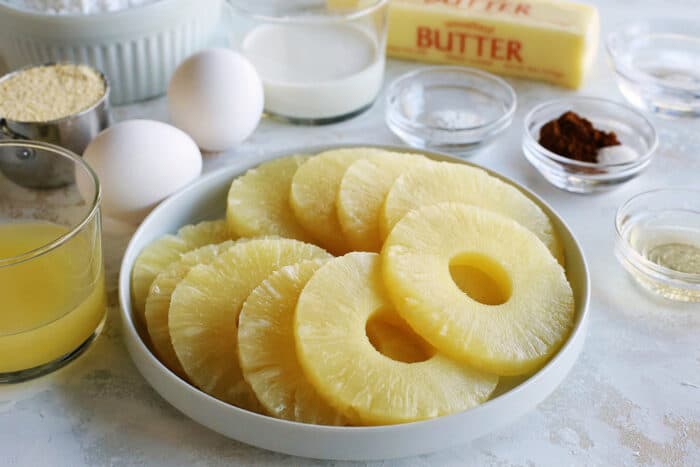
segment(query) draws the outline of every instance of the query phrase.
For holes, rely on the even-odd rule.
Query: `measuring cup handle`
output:
[[[0,139],[28,139],[23,136],[14,132],[9,128],[7,124],[6,119],[0,117]]]

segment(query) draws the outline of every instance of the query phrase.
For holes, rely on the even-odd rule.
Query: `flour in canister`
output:
[[[19,9],[56,15],[86,15],[103,13],[128,9],[154,3],[161,0],[0,0],[0,3]]]
[[[45,122],[73,115],[89,108],[102,99],[106,91],[106,83],[97,71],[87,65],[57,64],[24,69],[0,79],[0,118],[23,122]]]

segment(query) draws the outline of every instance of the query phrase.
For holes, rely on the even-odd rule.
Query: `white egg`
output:
[[[116,124],[100,133],[88,146],[84,152],[83,157],[96,173],[102,186],[102,211],[108,217],[131,223],[138,223],[161,201],[199,176],[202,168],[202,157],[196,144],[186,133],[170,125],[161,122],[148,120],[130,120]],[[78,177],[79,188],[81,183]]]
[[[262,115],[264,103],[264,93],[261,79],[252,64],[242,55],[229,49],[219,48],[211,48],[198,53],[185,60],[176,70],[170,82],[167,95],[170,115],[174,124],[192,136],[201,149],[213,151],[222,151],[240,143],[250,136],[257,126]]]

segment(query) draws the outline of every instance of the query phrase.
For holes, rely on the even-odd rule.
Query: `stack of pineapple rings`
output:
[[[228,194],[227,218],[186,227],[147,246],[138,257],[131,276],[135,318],[147,329],[153,353],[172,371],[214,397],[244,409],[299,422],[330,425],[376,425],[412,422],[466,410],[488,400],[502,376],[531,374],[545,364],[564,342],[575,320],[573,294],[563,268],[563,250],[548,216],[519,190],[471,166],[430,160],[421,156],[367,148],[331,150],[314,156],[291,156],[264,163],[234,180]]]

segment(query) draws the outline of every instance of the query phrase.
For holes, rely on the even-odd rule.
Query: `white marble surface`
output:
[[[700,121],[667,121],[656,119],[662,142],[655,161],[643,175],[611,193],[591,196],[566,194],[548,185],[524,160],[520,147],[523,114],[541,100],[571,93],[542,84],[511,80],[519,96],[519,109],[512,127],[494,147],[472,160],[514,178],[544,197],[567,221],[583,245],[591,270],[593,297],[590,333],[582,356],[565,382],[539,407],[510,426],[467,445],[424,456],[369,464],[379,466],[486,465],[501,466],[562,465],[700,465],[700,305],[680,305],[652,297],[632,283],[613,256],[613,219],[616,208],[634,193],[654,187],[697,186],[700,179]],[[340,465],[283,456],[249,447],[223,437],[187,419],[158,396],[136,371],[120,338],[116,294],[119,261],[129,236],[108,231],[104,234],[110,301],[108,321],[104,334],[82,358],[51,376],[19,385],[0,387],[0,466],[155,465]],[[213,170],[239,158],[259,159],[274,151],[328,143],[398,143],[383,123],[382,99],[373,109],[352,121],[322,128],[300,128],[264,121],[251,139],[237,149],[224,154],[207,156],[206,171]],[[695,0],[629,0],[599,2],[605,30],[622,20],[662,15],[700,16],[700,4]],[[621,101],[602,50],[594,70],[580,94],[604,96]],[[116,110],[117,118],[167,118],[164,100],[159,100]],[[389,78],[417,66],[410,62],[389,63]]]

